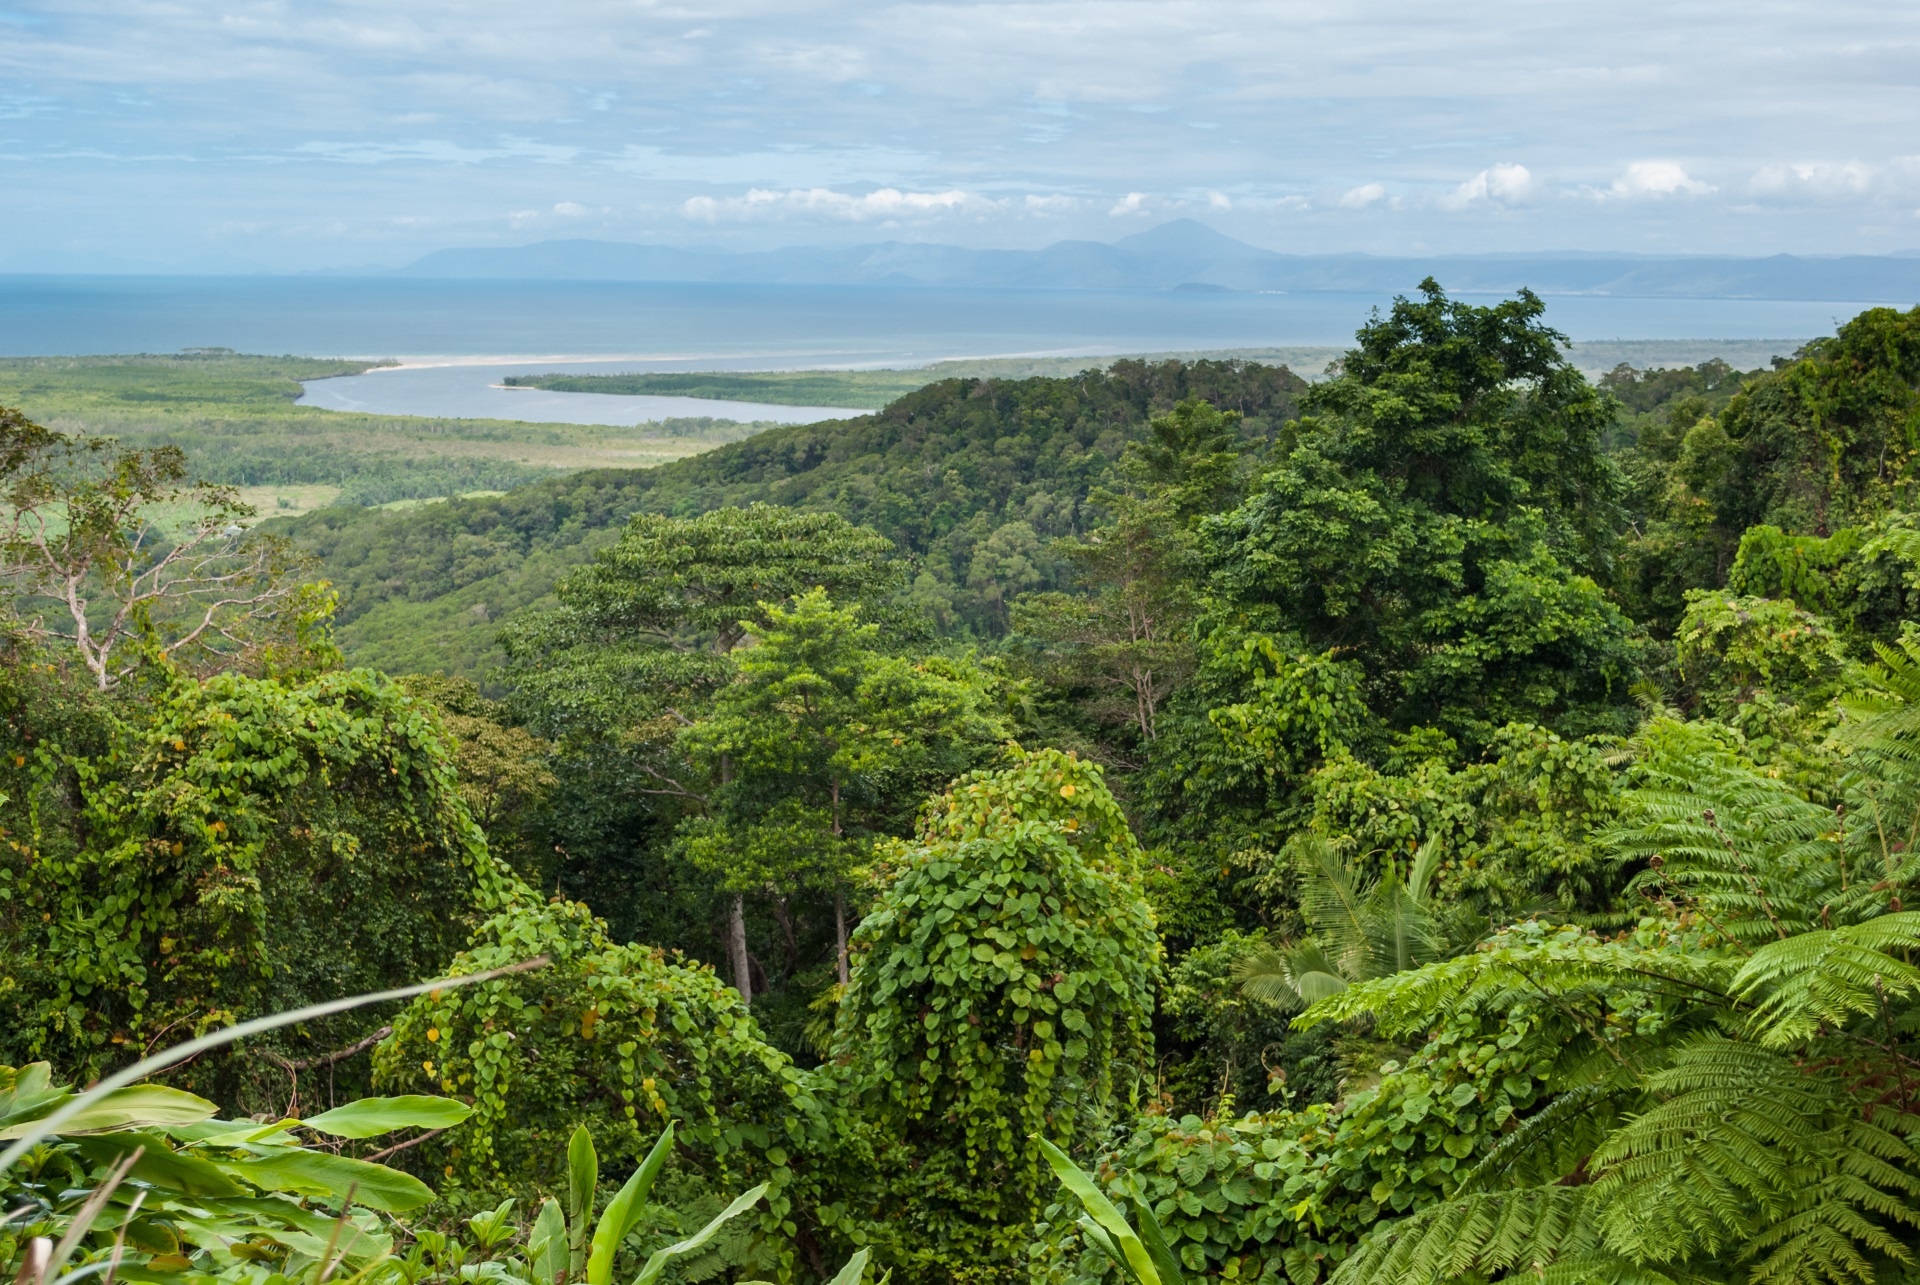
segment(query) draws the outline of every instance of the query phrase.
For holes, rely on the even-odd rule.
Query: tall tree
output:
[[[1204,525],[1218,589],[1231,602],[1272,606],[1312,649],[1339,649],[1367,669],[1369,704],[1399,727],[1436,722],[1472,745],[1507,721],[1593,720],[1622,705],[1633,666],[1628,623],[1590,576],[1606,568],[1619,525],[1620,476],[1601,448],[1615,403],[1588,384],[1559,351],[1564,337],[1540,323],[1543,304],[1530,293],[1488,308],[1452,301],[1429,279],[1419,301],[1397,300],[1389,315],[1364,326],[1340,376],[1313,390],[1290,449],[1259,479],[1243,506]]]
[[[741,654],[737,679],[720,693],[711,711],[687,730],[681,741],[696,762],[726,766],[709,815],[692,824],[690,851],[738,894],[766,886],[779,896],[810,888],[831,895],[834,916],[836,972],[842,986],[848,981],[846,897],[854,868],[876,837],[905,832],[924,794],[976,764],[983,750],[1006,738],[1010,729],[992,708],[992,677],[973,665],[889,654],[879,648],[879,627],[861,622],[858,605],[837,606],[818,588],[780,608],[768,606],[755,644]]]
[[[40,427],[13,409],[0,407],[0,576],[14,587],[12,609],[25,633],[70,644],[102,691],[137,669],[144,648],[211,671],[260,653],[277,641],[296,642],[304,627],[329,614],[327,604],[301,589],[291,574],[299,562],[283,539],[248,534],[243,525],[256,515],[232,487],[189,481],[186,455],[174,445],[128,450],[111,438],[70,436]]]
[[[712,788],[727,790],[735,771],[730,753],[713,761],[711,783],[681,755],[677,741],[732,679],[732,654],[766,618],[767,605],[817,588],[850,600],[880,601],[898,585],[904,570],[887,539],[834,515],[757,504],[744,509],[720,509],[688,519],[636,514],[619,541],[559,586],[559,607],[516,624],[506,638],[521,702],[542,732],[571,736],[600,795],[618,778],[654,818],[652,842],[665,843],[683,817],[708,813]],[[753,993],[743,890],[729,895],[724,939],[730,974],[743,997]],[[632,820],[603,816],[605,804],[581,800],[603,832],[611,828],[625,845],[638,840]]]

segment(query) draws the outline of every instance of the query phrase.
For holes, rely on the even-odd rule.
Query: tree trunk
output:
[[[834,894],[837,975],[839,983],[844,987],[849,983],[848,937],[843,889],[836,883]],[[842,839],[840,783],[837,777],[831,781],[832,826],[836,844]]]
[[[748,956],[744,915],[744,894],[735,894],[730,907],[727,939],[729,960],[735,986],[742,998],[743,1003],[750,1004],[752,996],[752,982]]]
[[[837,976],[839,982],[844,988],[850,981],[848,938],[844,897],[843,891],[836,886],[834,899],[837,957]]]

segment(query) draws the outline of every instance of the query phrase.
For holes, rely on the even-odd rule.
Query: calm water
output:
[[[1008,354],[1062,354],[1345,343],[1383,297],[1345,294],[1257,294],[1162,291],[975,290],[903,286],[788,286],[291,277],[73,277],[0,275],[0,356],[165,352],[199,346],[320,356],[615,356],[682,360],[711,368],[806,364],[886,364]],[[1549,299],[1549,321],[1576,339],[1724,339],[1819,335],[1863,306],[1848,303],[1567,297]]]
[[[796,406],[669,396],[579,393],[505,387],[501,381],[510,375],[552,372],[593,373],[672,368],[686,363],[628,360],[581,362],[527,361],[382,368],[362,375],[306,381],[300,404],[368,413],[626,426],[672,418],[714,417],[744,422],[806,423],[859,416],[869,412],[850,408]]]

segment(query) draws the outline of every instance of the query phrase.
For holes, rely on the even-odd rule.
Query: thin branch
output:
[[[369,1049],[392,1033],[392,1028],[389,1024],[350,1046],[339,1050],[298,1061],[287,1059],[270,1050],[257,1050],[262,1057],[290,1072],[297,1072],[336,1064]]]
[[[369,1162],[378,1162],[387,1157],[425,1142],[447,1131],[446,1127],[431,1130],[406,1141],[361,1158]]]

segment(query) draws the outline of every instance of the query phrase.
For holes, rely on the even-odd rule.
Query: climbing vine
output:
[[[443,739],[430,713],[377,674],[351,670],[292,683],[228,673],[204,680],[180,673],[155,674],[145,700],[112,706],[97,744],[69,750],[57,733],[11,725],[13,773],[21,793],[4,818],[13,878],[0,889],[26,948],[9,952],[0,989],[16,994],[6,1042],[88,1075],[136,1050],[256,1013],[428,977],[454,955],[482,914],[502,903],[517,883],[495,863],[461,801]],[[176,1082],[279,1110],[293,1090],[280,1070],[226,1060],[189,1066]],[[380,1024],[376,1013],[294,1031],[279,1048],[288,1056],[335,1047]]]
[[[1110,1121],[1120,1095],[1151,1057],[1147,1022],[1160,952],[1151,912],[1139,889],[1139,851],[1097,767],[1060,751],[1015,752],[1010,766],[965,777],[928,805],[916,844],[897,846],[883,871],[886,887],[855,939],[858,960],[836,1031],[838,1062],[879,1133],[890,1142],[913,1197],[900,1234],[908,1258],[932,1259],[951,1277],[1004,1270],[1051,1184],[1033,1138],[1077,1146]]]
[[[435,1154],[442,1166],[442,1195],[457,1205],[491,1201],[504,1190],[565,1189],[566,1136],[586,1124],[602,1157],[617,1165],[638,1163],[668,1120],[676,1122],[678,1181],[698,1191],[726,1192],[762,1181],[771,1183],[761,1230],[775,1239],[779,1256],[822,1254],[820,1228],[839,1220],[839,1209],[822,1212],[822,1176],[842,1167],[859,1134],[838,1129],[809,1076],[763,1038],[746,1005],[710,968],[648,946],[615,944],[584,905],[559,899],[547,904],[517,904],[486,921],[448,971],[453,976],[544,956],[545,968],[419,999],[395,1020],[393,1036],[376,1051],[375,1079],[396,1091],[454,1094],[475,1108],[456,1143]]]

